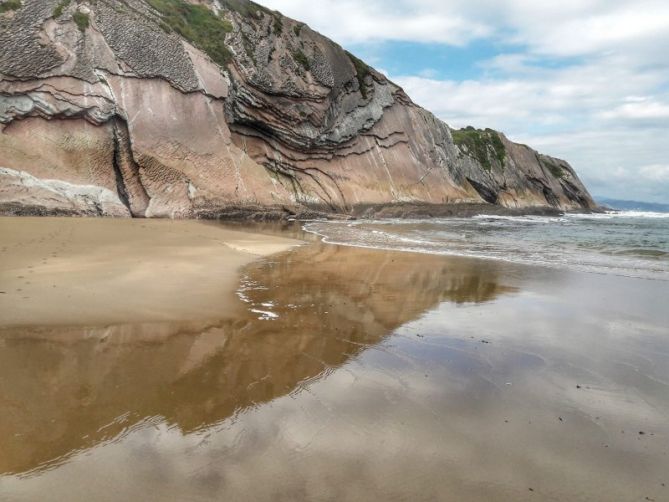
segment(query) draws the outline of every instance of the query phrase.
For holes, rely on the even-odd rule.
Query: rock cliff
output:
[[[513,208],[591,209],[596,205],[570,165],[513,142],[494,130],[452,129],[429,112],[415,105],[401,88],[334,43],[303,24],[245,0],[0,0],[0,212],[7,214],[60,214],[163,217],[215,217],[237,211],[277,210],[291,213],[310,208],[346,213],[362,206],[402,203],[440,204],[487,203]]]

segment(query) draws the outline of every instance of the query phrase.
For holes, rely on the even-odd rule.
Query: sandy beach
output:
[[[53,501],[118,500],[454,500],[587,500],[669,500],[669,350],[666,282],[560,270],[493,261],[327,245],[299,232],[268,228],[235,229],[197,222],[98,221],[53,219],[3,221],[2,326],[0,336],[0,500],[39,501],[46,492]],[[18,275],[30,280],[25,306],[13,289],[26,287]],[[73,296],[71,300],[43,289],[52,282]]]
[[[300,243],[294,240],[226,229],[204,222],[112,219],[21,218],[0,217],[0,325],[76,325],[222,319],[236,311],[234,294],[238,281],[238,269],[259,257],[282,251]]]

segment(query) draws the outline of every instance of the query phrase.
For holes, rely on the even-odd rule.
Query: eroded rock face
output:
[[[410,100],[403,90],[332,42],[302,24],[245,0],[106,0],[87,1],[23,0],[20,8],[0,14],[0,206],[1,212],[163,217],[214,217],[233,210],[282,208],[291,213],[307,206],[343,212],[368,204],[485,202],[516,208],[547,206],[563,209],[594,208],[594,202],[568,163],[542,155],[493,131],[455,131]],[[184,8],[198,15],[181,17]]]

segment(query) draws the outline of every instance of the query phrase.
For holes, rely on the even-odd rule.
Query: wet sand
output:
[[[0,325],[102,324],[156,321],[215,320],[232,314],[237,309],[234,294],[238,281],[238,270],[258,257],[284,250],[300,243],[294,240],[231,230],[207,222],[147,220],[47,218],[0,218]]]
[[[219,317],[79,324],[37,322],[0,328],[0,500],[112,501],[123,500],[593,500],[669,500],[669,314],[666,308],[668,283],[513,265],[507,263],[342,247],[313,242],[244,264],[234,307]]]

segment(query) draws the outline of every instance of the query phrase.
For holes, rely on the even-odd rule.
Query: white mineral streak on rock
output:
[[[39,207],[45,210],[62,208],[78,215],[104,215],[122,217],[130,217],[129,211],[118,198],[117,194],[106,188],[92,185],[78,185],[57,180],[36,178],[28,173],[11,169],[0,167],[0,204],[8,202]]]
[[[83,34],[72,20],[74,3],[55,20],[49,2],[26,0],[0,30],[0,102],[0,165],[38,179],[104,187],[136,215],[163,217],[216,216],[231,209],[248,208],[298,211],[306,205],[348,212],[356,204],[490,202],[509,207],[551,206],[559,209],[592,208],[594,201],[569,165],[492,133],[504,146],[502,161],[488,138],[486,160],[462,142],[455,144],[450,127],[416,105],[396,85],[305,25],[241,0],[233,10],[216,0],[188,0],[207,7],[231,23],[232,31],[225,36],[225,46],[233,60],[223,68],[212,57],[177,35],[145,0],[126,0],[127,8],[119,9],[116,0],[100,0],[86,5],[91,22]],[[66,212],[80,204],[64,191],[46,205],[33,198],[31,205]],[[11,211],[24,202],[20,192],[13,198],[2,187]]]

